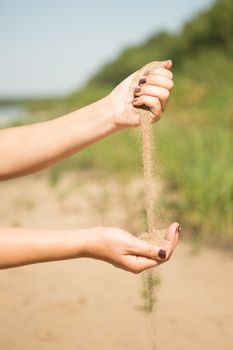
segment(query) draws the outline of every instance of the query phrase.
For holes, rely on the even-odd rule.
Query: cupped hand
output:
[[[173,75],[170,70],[172,66],[172,63],[169,59],[168,61],[158,62],[158,68],[147,74],[146,72],[141,74],[138,71],[132,74],[119,84],[106,98],[107,108],[110,108],[112,120],[115,127],[120,128],[131,127],[140,125],[140,115],[137,107],[141,107],[144,106],[149,108],[151,112],[151,121],[155,122],[160,119],[161,115],[167,104],[170,93],[173,87]]]
[[[166,262],[171,256],[177,244],[180,227],[179,223],[174,223],[169,226],[165,237],[163,246],[159,247],[146,241],[137,238],[128,232],[117,228],[108,227],[106,228],[99,227],[93,232],[88,235],[88,244],[86,244],[86,249],[84,256],[101,260],[108,262],[117,267],[133,273],[139,273],[149,268],[155,267],[162,263]]]

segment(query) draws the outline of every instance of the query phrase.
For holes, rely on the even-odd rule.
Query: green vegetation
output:
[[[232,98],[233,66],[233,2],[229,0],[218,1],[208,10],[201,13],[186,24],[180,33],[173,35],[169,33],[162,33],[154,35],[142,45],[128,48],[115,60],[105,65],[86,85],[82,90],[75,93],[66,100],[67,106],[74,109],[78,102],[80,106],[93,101],[103,96],[124,78],[143,65],[152,60],[161,60],[172,58],[174,65],[174,73],[175,87],[166,116],[155,128],[156,135],[159,139],[160,158],[164,168],[169,190],[168,197],[175,192],[176,196],[170,196],[177,198],[172,204],[179,219],[194,237],[209,238],[221,237],[227,240],[233,238],[232,216],[233,188],[233,162],[232,121],[233,107]],[[136,168],[138,156],[127,158],[130,149],[130,156],[138,141],[135,133],[130,131],[106,140],[81,154],[75,160],[75,166],[106,169],[107,171],[132,173]]]
[[[171,191],[179,193],[178,200],[174,204],[180,215],[180,221],[188,227],[194,235],[201,234],[214,238],[220,237],[232,240],[233,166],[233,158],[232,125],[229,117],[232,112],[232,103],[230,95],[230,85],[224,90],[209,91],[209,84],[203,85],[201,90],[198,84],[196,88],[194,84],[186,85],[178,80],[175,95],[179,94],[182,98],[183,111],[175,104],[176,98],[172,103],[168,118],[160,124],[160,144],[161,158]],[[186,86],[191,86],[192,95],[187,91]]]
[[[56,106],[57,107],[60,102],[60,100],[58,97],[54,98],[42,98],[44,97],[38,98],[34,98],[30,97],[32,98],[0,98],[0,107],[13,106],[19,106],[23,107],[28,108],[33,111],[33,110],[37,110],[46,109],[44,110],[52,109]]]
[[[136,46],[127,48],[115,60],[104,65],[97,74],[91,78],[84,87],[59,103],[59,108],[68,111],[94,101],[106,95],[114,86],[131,73],[150,61],[172,58],[174,64],[174,72],[175,88],[165,118],[154,128],[159,144],[160,159],[163,165],[169,191],[167,198],[176,198],[172,205],[184,227],[196,237],[209,238],[220,237],[227,241],[233,239],[232,207],[233,199],[233,152],[232,121],[233,107],[232,98],[233,66],[233,2],[229,0],[219,0],[209,9],[199,14],[187,23],[179,33],[173,34],[164,32],[151,36],[146,42]],[[139,142],[137,132],[130,130],[115,135],[86,150],[51,169],[51,178],[54,184],[64,170],[81,168],[90,169],[95,168],[117,173],[133,175],[139,160],[138,146]]]

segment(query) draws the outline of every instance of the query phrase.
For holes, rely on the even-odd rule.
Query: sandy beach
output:
[[[142,280],[140,275],[134,275],[120,270],[103,262],[85,259],[48,263],[0,271],[0,350],[71,350],[75,349],[86,350],[120,349],[151,350],[152,337],[156,338],[157,350],[208,350],[232,349],[233,337],[233,282],[232,278],[233,268],[233,260],[228,253],[204,247],[198,254],[193,254],[190,246],[182,240],[171,260],[159,268],[161,279],[158,308],[155,318],[151,321],[147,313],[142,310],[143,301],[141,295]],[[139,179],[123,188],[117,180],[100,178],[97,174],[75,174],[65,176],[55,188],[50,186],[45,174],[40,175],[5,182],[0,184],[1,201],[0,208],[1,226],[33,227],[42,228],[61,228],[84,227],[104,225],[119,226],[134,232],[140,224],[136,214],[140,209],[139,197],[142,189]]]

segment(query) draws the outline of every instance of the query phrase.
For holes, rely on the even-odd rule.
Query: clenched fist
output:
[[[161,115],[167,104],[170,93],[173,87],[173,75],[170,70],[172,66],[172,62],[169,60],[162,62],[154,62],[154,68],[148,70],[146,67],[132,74],[119,84],[107,97],[107,104],[111,110],[112,122],[118,128],[132,127],[140,125],[140,114],[137,107],[147,107],[151,112],[151,121],[155,122],[160,119]]]

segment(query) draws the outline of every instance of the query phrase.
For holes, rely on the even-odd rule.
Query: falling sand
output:
[[[147,232],[141,235],[140,238],[145,240],[152,241],[157,244],[160,244],[163,239],[165,232],[164,230],[158,230],[156,226],[156,217],[155,213],[156,197],[155,188],[154,159],[154,149],[151,118],[152,118],[152,113],[148,108],[144,107],[138,109],[139,111],[141,123],[142,147],[142,159],[144,183],[144,195],[147,225]],[[160,279],[158,273],[152,269],[150,269],[143,273],[143,290],[144,306],[145,310],[149,312],[151,316],[150,325],[152,333],[152,346],[153,350],[156,349],[155,322],[155,318],[158,288],[160,283]],[[141,69],[135,79],[135,83],[137,83],[139,77],[148,76],[155,70],[161,66],[161,62],[152,62]]]
[[[146,107],[137,107],[140,117],[141,124],[142,144],[142,162],[143,166],[144,186],[144,192],[145,204],[147,223],[147,232],[150,240],[156,239],[158,244],[161,239],[161,233],[160,231],[156,233],[157,228],[156,225],[155,207],[156,201],[155,180],[154,167],[154,148],[152,130],[152,125],[151,121],[154,116],[150,110]],[[139,79],[143,76],[144,77],[151,75],[154,71],[160,67],[164,66],[159,62],[151,62],[140,70],[139,71],[134,80],[135,84],[137,84]]]

